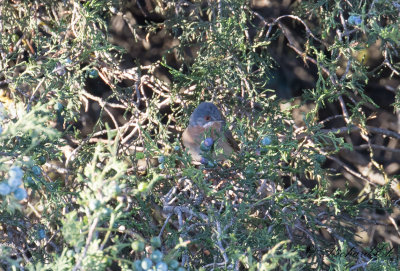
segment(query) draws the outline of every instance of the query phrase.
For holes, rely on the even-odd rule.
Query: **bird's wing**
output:
[[[232,134],[230,130],[225,130],[224,134],[228,142],[232,147],[235,151],[239,151],[240,149],[238,144],[236,140],[234,139]]]

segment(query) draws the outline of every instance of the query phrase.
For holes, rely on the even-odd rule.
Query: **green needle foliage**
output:
[[[129,4],[122,1],[0,1],[0,269],[9,270],[336,270],[373,270],[381,265],[387,270],[398,270],[399,266],[392,244],[370,239],[380,245],[367,247],[358,235],[368,233],[372,226],[388,220],[376,221],[370,212],[381,212],[392,218],[399,195],[398,176],[386,172],[383,163],[376,158],[375,149],[389,149],[374,142],[375,135],[400,139],[397,131],[371,126],[369,122],[379,110],[378,104],[367,90],[368,84],[377,78],[399,82],[400,5],[398,1],[365,0],[361,1],[292,1],[289,14],[269,18],[247,0],[205,1],[134,1]],[[224,161],[210,161],[205,165],[195,165],[181,143],[181,136],[195,107],[202,101],[212,101],[224,113],[227,125],[240,145],[240,150]],[[283,50],[313,76],[313,87],[304,90],[300,99],[283,100],[276,89],[269,87],[280,64],[274,57],[279,50]],[[161,32],[166,40],[173,40],[157,60],[137,59],[127,68],[121,63],[128,50],[118,47],[109,27],[119,18],[137,45],[150,46]],[[353,153],[361,139],[366,144],[363,165],[342,160],[340,154]],[[399,111],[399,85],[392,87],[395,98],[391,108]],[[345,178],[346,182],[341,189],[333,189],[335,178]],[[351,181],[357,183],[359,190],[353,195],[349,189]],[[335,113],[325,119],[321,113],[333,108]],[[310,108],[301,116],[293,114],[305,106]],[[331,120],[339,120],[340,125],[332,127],[328,125]],[[137,21],[131,15],[139,14],[145,19]],[[222,151],[210,147],[209,152]]]

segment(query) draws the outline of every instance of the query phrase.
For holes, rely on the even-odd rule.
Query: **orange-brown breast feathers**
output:
[[[182,136],[182,140],[184,145],[188,151],[191,155],[193,160],[197,161],[201,161],[201,151],[200,146],[203,140],[207,137],[213,138],[216,149],[223,148],[223,153],[217,156],[217,159],[222,160],[231,155],[234,150],[239,150],[238,143],[234,140],[232,135],[229,130],[223,131],[224,127],[222,121],[216,121],[214,122],[210,122],[203,126],[189,126],[184,132]]]

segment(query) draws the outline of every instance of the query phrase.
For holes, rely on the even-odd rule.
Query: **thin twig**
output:
[[[343,162],[337,158],[329,155],[328,154],[327,158],[334,161],[335,162],[348,172],[354,176],[372,185],[376,186],[376,184],[372,182],[363,176],[359,173],[353,170],[349,167]]]
[[[86,244],[82,255],[77,262],[72,271],[76,271],[81,268],[80,264],[81,266],[82,261],[86,256],[88,249],[92,239],[93,234],[96,228],[97,224],[99,220],[98,217],[96,217],[93,222],[89,230],[87,239],[86,240]]]

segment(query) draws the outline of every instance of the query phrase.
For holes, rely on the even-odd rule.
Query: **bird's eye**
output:
[[[210,121],[211,119],[211,117],[210,116],[206,116],[203,118],[207,121]]]

